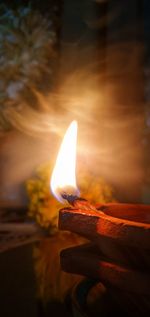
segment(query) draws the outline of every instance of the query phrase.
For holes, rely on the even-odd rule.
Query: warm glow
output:
[[[73,121],[67,130],[63,140],[59,151],[54,169],[52,174],[51,181],[51,189],[54,195],[60,202],[64,203],[64,199],[62,198],[61,194],[66,193],[66,194],[79,195],[79,192],[76,185],[76,172],[75,174],[76,166],[76,154],[77,132],[77,122]]]

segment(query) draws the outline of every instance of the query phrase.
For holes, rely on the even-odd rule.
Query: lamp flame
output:
[[[67,130],[66,132],[63,140],[57,157],[55,166],[52,174],[51,181],[51,188],[52,192],[57,199],[58,200],[62,203],[66,202],[65,201],[62,196],[65,194],[65,195],[69,195],[78,196],[79,194],[76,183],[76,155],[77,133],[77,121],[74,120],[70,125]]]

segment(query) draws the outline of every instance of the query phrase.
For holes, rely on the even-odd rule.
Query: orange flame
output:
[[[52,192],[57,199],[61,202],[63,203],[66,201],[62,198],[62,194],[74,195],[78,196],[79,194],[76,183],[76,154],[77,132],[77,121],[74,120],[70,125],[67,130],[63,140],[57,157],[55,166],[52,174],[51,181],[51,188]]]

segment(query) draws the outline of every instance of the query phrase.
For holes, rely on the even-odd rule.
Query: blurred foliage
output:
[[[42,91],[49,90],[53,81],[53,74],[57,58],[57,51],[56,47],[57,39],[57,28],[55,16],[55,11],[52,6],[49,14],[42,15],[40,11],[33,9],[30,3],[26,6],[19,6],[16,8],[7,7],[4,3],[0,5],[0,130],[6,130],[10,128],[14,125],[17,127],[17,119],[20,114],[20,120],[24,118],[24,113],[23,109],[26,104],[31,108],[37,104],[34,91]],[[41,108],[38,102],[37,111]]]

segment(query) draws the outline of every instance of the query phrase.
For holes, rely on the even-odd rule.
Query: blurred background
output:
[[[150,0],[48,0],[38,1],[5,0],[0,2],[0,183],[0,252],[1,315],[6,316],[55,316],[60,314],[66,317],[68,313],[64,309],[64,299],[80,277],[62,272],[59,262],[61,249],[84,242],[82,238],[72,233],[58,231],[58,211],[62,206],[51,195],[49,185],[51,174],[63,136],[71,121],[76,119],[78,123],[77,183],[82,196],[93,202],[105,203],[113,201],[150,204],[150,198],[150,60],[149,56],[150,46]],[[37,223],[42,230],[42,237],[37,236],[35,227]],[[33,221],[29,223],[29,215]],[[3,232],[4,221],[6,226]]]
[[[34,175],[37,167],[49,161],[54,163],[62,137],[71,120],[77,119],[79,124],[78,145],[78,167],[85,161],[90,174],[100,175],[114,189],[116,199],[123,202],[150,202],[150,173],[149,154],[150,132],[149,81],[149,23],[149,1],[143,1],[91,0],[25,1],[1,1],[0,10],[0,129],[0,174],[1,180],[0,197],[1,205],[27,205],[27,196],[24,184],[27,179]]]

